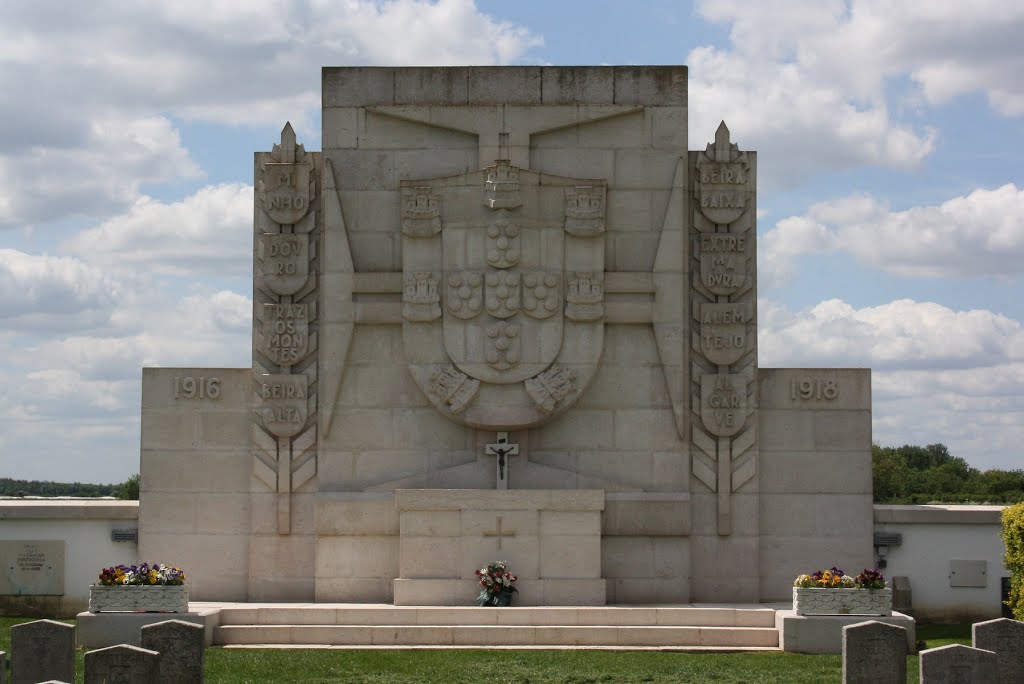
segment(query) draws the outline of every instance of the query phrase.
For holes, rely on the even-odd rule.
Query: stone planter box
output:
[[[859,615],[892,616],[892,588],[872,590],[863,589],[813,588],[805,588],[793,587],[793,610],[798,615]]]
[[[108,612],[162,612],[183,613],[188,612],[188,594],[186,585],[171,586],[159,585],[128,585],[116,586],[90,585],[89,613]]]

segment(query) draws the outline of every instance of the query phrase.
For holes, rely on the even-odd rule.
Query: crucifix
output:
[[[496,516],[496,531],[492,532],[483,532],[483,536],[488,537],[497,537],[497,549],[502,550],[502,537],[516,537],[516,531],[502,531],[502,516]]]
[[[496,456],[496,489],[501,490],[508,490],[507,473],[508,465],[506,456],[519,454],[519,444],[508,444],[508,436],[507,432],[498,432],[496,443],[486,444],[486,454]]]

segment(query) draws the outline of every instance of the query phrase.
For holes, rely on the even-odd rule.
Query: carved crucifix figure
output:
[[[504,490],[508,489],[507,478],[507,469],[508,467],[507,456],[519,454],[519,444],[509,444],[507,432],[498,432],[496,443],[486,444],[486,454],[496,456],[496,489],[500,490]]]

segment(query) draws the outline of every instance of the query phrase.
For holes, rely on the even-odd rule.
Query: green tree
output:
[[[126,500],[139,500],[140,488],[140,474],[134,474],[117,487],[116,494],[119,499]]]

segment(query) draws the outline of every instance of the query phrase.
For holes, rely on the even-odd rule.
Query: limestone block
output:
[[[478,156],[475,145],[452,149],[441,149],[433,148],[396,151],[394,155],[395,175],[397,181],[423,178],[433,175],[454,175],[476,170],[478,163]]]
[[[456,490],[435,490],[414,489],[396,491],[396,507],[400,510],[468,510],[489,511],[552,510],[568,511],[581,510],[600,510],[604,508],[605,493],[598,490],[502,490],[498,491]],[[462,522],[465,530],[466,519]]]
[[[162,449],[145,449],[141,452],[140,485],[145,492],[193,492],[216,491],[241,492],[249,490],[252,466],[252,456],[250,450],[186,452]]]
[[[691,581],[685,577],[677,577],[672,579],[654,578],[611,578],[607,581],[608,591],[608,603],[617,604],[688,603],[691,601]]]
[[[653,456],[650,452],[641,451],[611,450],[591,451],[578,451],[576,462],[579,473],[617,483],[621,483],[623,489],[633,488],[646,489],[653,485],[651,473]]]
[[[872,440],[871,412],[867,410],[857,411],[843,411],[823,410],[814,412],[814,441],[816,449],[831,451],[848,451],[860,449],[870,452],[870,447]]]
[[[870,369],[791,369],[761,368],[758,375],[759,401],[762,409],[839,410],[871,410],[871,380]]]
[[[642,111],[633,111],[619,115],[595,121],[584,122],[575,128],[576,136],[576,146],[615,149],[647,147],[650,141],[649,134]],[[548,144],[547,138],[549,134],[541,135],[541,145]]]
[[[603,366],[646,367],[650,366],[659,367],[661,363],[653,331],[650,326],[615,325],[606,327]]]
[[[772,451],[787,453],[803,451],[814,451],[816,446],[816,434],[815,415],[810,412],[760,408],[758,414],[759,449],[761,453]]]
[[[398,237],[373,231],[372,233],[350,233],[349,238],[353,261],[357,270],[362,271],[388,271],[397,270],[400,262],[400,242],[396,242]],[[367,305],[378,304],[380,302],[366,302]],[[359,308],[357,305],[356,309],[358,317]]]
[[[655,222],[652,213],[652,190],[645,189],[635,190],[626,190],[617,189],[607,191],[607,229],[620,232],[639,231],[650,231]]]
[[[151,410],[142,412],[141,437],[143,448],[188,450],[196,447],[198,438],[199,414],[190,412],[186,413],[170,410]]]
[[[337,68],[325,67],[322,71],[322,104],[323,108],[353,106],[358,107],[372,105],[389,105],[394,104],[396,69],[391,67],[347,67]]]
[[[788,530],[766,532],[761,538],[760,549],[761,599],[768,601],[785,601],[791,598],[793,581],[797,575],[826,567],[835,566],[853,573],[874,565],[871,528],[869,524],[866,530],[848,530],[846,535],[834,535],[826,537],[790,536]]]
[[[615,188],[620,189],[658,189],[671,186],[680,156],[678,150],[624,149],[618,149],[615,153]]]
[[[652,485],[651,490],[676,492],[688,490],[689,485],[690,457],[688,452],[657,452],[652,453]]]
[[[538,510],[509,510],[465,509],[460,512],[461,518],[461,535],[469,537],[483,537],[487,533],[494,533],[497,528],[497,518],[500,514],[503,530],[513,532],[520,538],[528,536],[537,537],[540,527]]]
[[[577,579],[547,579],[541,580],[541,599],[542,605],[589,606],[606,604],[607,598],[607,585],[605,579]],[[546,629],[544,626],[536,629]]]
[[[540,577],[540,561],[538,536],[529,536],[503,537],[500,550],[496,537],[462,537],[462,564],[459,576],[464,580],[473,580],[477,569],[485,568],[487,564],[496,560],[507,561],[509,570],[521,580]],[[523,587],[517,583],[520,592],[524,591]]]
[[[665,385],[663,371],[653,367],[627,367],[605,366],[597,372],[591,384],[584,392],[577,404],[578,409],[608,409],[626,406],[633,408],[667,408],[671,406]]]
[[[344,435],[344,443],[348,449],[357,450],[389,449],[394,445],[393,423],[394,419],[391,411],[387,409],[355,409],[340,407],[335,409],[334,421],[332,431],[335,435]]]
[[[428,149],[445,154],[460,148],[473,151],[475,159],[476,145],[476,136],[471,134],[398,118],[370,110],[365,114],[364,129],[360,131],[359,142],[360,148],[401,150]],[[424,176],[415,176],[418,178],[436,176],[436,170],[428,170]]]
[[[427,461],[426,454],[421,451],[381,451],[358,452],[354,459],[354,476],[350,484],[353,488],[361,489],[405,478],[425,475],[427,468]]]
[[[757,537],[741,537],[734,534],[728,537],[694,535],[689,538],[692,570],[690,581],[693,602],[755,602],[759,600],[758,558],[759,546]]]
[[[315,538],[311,535],[292,534],[288,535],[276,535],[254,535],[249,546],[249,571],[251,577],[284,578],[296,579],[303,578],[312,578],[314,574],[314,554]]]
[[[315,586],[315,601],[321,602],[391,603],[393,599],[392,584],[395,580],[391,577],[370,578],[324,577],[317,576]]]
[[[342,191],[340,194],[342,206],[352,213],[352,226],[362,232],[392,232],[396,230],[399,219],[401,215],[400,202],[401,197],[399,191],[363,190],[361,191]]]
[[[157,410],[168,409],[174,411],[206,411],[237,410],[246,406],[251,399],[251,368],[143,368],[143,381],[142,404],[144,414],[151,409]],[[203,379],[203,397],[199,396],[198,385],[193,393],[186,392],[182,382],[185,378]],[[206,395],[206,389],[211,386],[208,381],[216,377],[219,394],[214,399]]]
[[[547,105],[573,105],[582,103],[593,104],[612,104],[614,100],[614,71],[612,67],[545,67],[541,67],[542,91],[542,104]]]
[[[420,445],[429,445],[433,448],[465,449],[472,446],[473,432],[466,428],[449,420],[439,413],[433,407],[428,408],[397,409],[393,412],[394,418],[393,431],[400,436],[403,444],[413,447]]]
[[[396,355],[401,353],[401,338],[400,331],[393,326],[377,325],[360,325],[355,328],[350,346],[347,362],[350,366],[366,365],[377,366],[389,366],[393,364]]]
[[[653,537],[623,537],[603,537],[601,543],[601,565],[603,575],[609,579],[622,577],[651,578],[655,576],[654,567],[654,550]]]
[[[758,496],[753,494],[734,494],[730,498],[730,506],[732,525],[732,533],[743,536],[751,536],[759,534],[763,528],[759,520],[760,510]],[[707,535],[717,534],[717,494],[705,491],[691,493],[693,522],[692,533]]]
[[[468,105],[468,86],[470,69],[466,67],[423,67],[419,68],[403,68],[395,71],[395,104],[426,105]]]
[[[597,149],[539,148],[535,147],[530,150],[530,168],[544,173],[575,178],[605,179],[609,186],[614,186],[615,154],[613,149]]]
[[[601,521],[599,513],[584,511],[548,511],[539,511],[539,526],[540,534],[545,536],[558,535],[590,535],[599,536],[601,532]]]
[[[358,125],[359,109],[354,107],[327,107],[322,110],[322,141],[323,149],[355,148],[358,144]]]
[[[404,366],[390,368],[368,367],[347,367],[339,398],[339,406],[369,408],[410,407],[425,406],[428,402]]]
[[[590,578],[595,579],[601,577],[601,546],[599,533],[587,535],[571,535],[541,536],[539,544],[539,576],[545,579],[567,579]]]
[[[614,244],[614,252],[611,259],[606,254],[606,266],[609,270],[628,271],[647,271],[653,267],[656,252],[658,247],[659,237],[658,233],[610,232],[606,240],[606,244]]]
[[[278,533],[276,515],[279,496],[276,492],[263,491],[250,494],[251,526],[251,533],[255,535],[273,535]],[[289,498],[290,502],[291,528],[293,533],[302,534],[311,534],[314,529],[314,507],[315,495],[308,492],[292,493]]]
[[[318,584],[322,578],[330,577],[349,578],[371,577],[392,578],[398,576],[399,562],[399,550],[398,537],[388,536],[366,536],[352,537],[319,537],[316,542],[315,572]]]
[[[541,105],[541,68],[525,66],[507,67],[469,67],[468,84],[468,105]]]
[[[870,494],[872,490],[871,455],[869,450],[844,452],[760,452],[760,492],[771,494],[802,494],[825,493],[850,494]]]
[[[606,494],[605,510],[602,516],[602,529],[605,536],[674,536],[691,534],[691,506],[690,495],[685,493],[625,492],[610,492]]]
[[[667,148],[682,151],[687,150],[687,110],[682,107],[651,107],[646,110],[651,134],[651,142],[654,148]]]
[[[687,107],[687,68],[683,66],[615,66],[614,71],[614,104],[637,104],[647,106],[666,106]]]
[[[799,616],[792,610],[778,610],[775,616],[775,624],[780,636],[779,644],[784,651],[817,654],[837,654],[842,652],[842,631],[845,626],[863,622],[863,616]],[[894,611],[892,616],[872,618],[876,621],[901,627],[905,630],[908,653],[915,652],[916,634],[914,619]]]
[[[252,414],[248,411],[233,412],[200,413],[198,419],[198,429],[196,441],[196,447],[208,451],[220,449],[236,450],[250,438],[252,426]]]
[[[458,536],[437,537],[431,536],[415,536],[403,534],[400,541],[399,572],[400,577],[408,579],[441,579],[459,576],[462,566],[462,538]]]
[[[540,428],[530,431],[530,439],[531,447],[541,449],[576,448],[602,448],[612,444],[613,424],[611,411],[573,409]]]
[[[398,186],[395,175],[394,151],[358,148],[360,149],[337,149],[324,152],[324,157],[331,162],[338,187],[348,190],[383,190],[398,191]],[[360,228],[355,225],[349,225],[350,211],[343,204],[343,209],[346,220],[346,227],[350,234]],[[380,270],[378,269],[360,269],[356,270]]]
[[[403,534],[413,537],[457,537],[462,535],[461,522],[462,513],[458,511],[402,511],[400,515],[400,528]]]
[[[196,508],[196,523],[195,530],[200,533],[209,534],[242,534],[247,532],[249,528],[250,510],[250,493],[232,493],[222,492],[212,495],[196,496],[193,504]]]
[[[315,532],[320,537],[342,536],[349,537],[365,535],[372,536],[397,535],[399,531],[399,520],[392,493],[375,493],[362,492],[328,493],[321,492],[316,495],[315,506]]]
[[[613,416],[614,424],[615,446],[621,448],[664,450],[674,450],[682,448],[671,410],[633,409],[614,410]]]
[[[195,532],[197,524],[197,509],[196,502],[199,496],[195,493],[181,492],[147,492],[139,504],[140,552],[148,534],[153,533],[173,534]]]
[[[760,497],[760,517],[762,530],[777,532],[784,531],[787,536],[827,537],[849,535],[855,533],[866,534],[870,539],[872,523],[872,502],[870,493],[854,494],[790,494],[784,495],[762,493]]]

